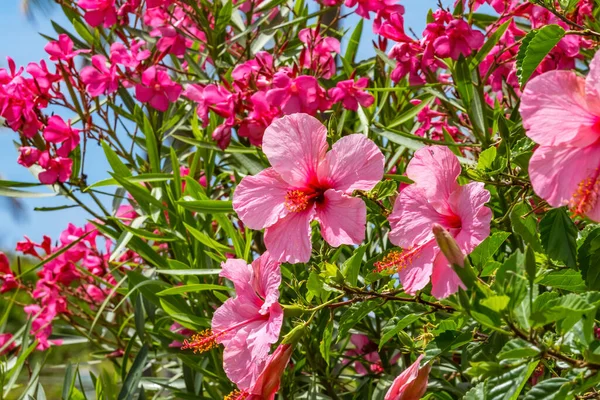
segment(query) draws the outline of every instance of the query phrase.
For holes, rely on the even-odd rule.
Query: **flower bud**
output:
[[[448,231],[438,224],[433,224],[432,230],[438,245],[441,251],[449,262],[453,265],[457,265],[464,268],[464,262],[465,256],[460,249],[457,243]]]

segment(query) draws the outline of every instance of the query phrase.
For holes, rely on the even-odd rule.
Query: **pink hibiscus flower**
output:
[[[193,337],[191,341],[185,341],[183,348],[190,348],[196,351],[205,351],[213,347],[218,343],[224,345],[223,365],[227,376],[241,387],[250,387],[256,382],[269,355],[270,346],[278,340],[283,320],[283,311],[278,302],[279,294],[278,288],[281,282],[279,263],[273,260],[267,252],[249,265],[242,259],[230,259],[223,263],[220,275],[233,281],[237,297],[229,299],[215,311],[212,321],[212,331],[206,331]]]
[[[427,389],[428,377],[431,367],[429,363],[422,367],[419,365],[424,355],[420,355],[414,363],[400,374],[394,381],[392,385],[386,394],[383,400],[413,400],[420,399],[425,393]]]
[[[527,135],[541,146],[534,151],[529,166],[529,172],[534,191],[551,205],[555,207],[567,205],[578,215],[584,215],[595,221],[600,221],[600,202],[598,201],[600,189],[600,53],[596,53],[590,65],[589,75],[584,79],[571,71],[551,71],[541,74],[528,83],[522,97],[520,110]]]
[[[313,219],[319,221],[323,238],[334,247],[344,244],[359,244],[364,240],[366,221],[366,206],[362,200],[350,196],[354,190],[370,190],[383,178],[384,156],[374,143],[361,134],[355,134],[344,137],[334,144],[331,150],[327,152],[327,128],[315,118],[305,114],[294,114],[274,121],[265,131],[263,139],[263,150],[272,166],[256,175],[244,177],[238,186],[233,196],[233,206],[243,223],[251,229],[265,229],[265,245],[275,259],[292,263],[307,262],[311,256],[310,223]]]
[[[389,218],[391,229],[390,242],[405,249],[402,253],[393,251],[375,266],[380,270],[397,269],[401,281],[405,291],[412,294],[426,286],[431,279],[433,297],[444,298],[456,292],[462,284],[437,245],[432,230],[434,224],[439,224],[453,236],[461,250],[466,254],[470,252],[489,235],[492,212],[484,204],[489,201],[490,195],[482,183],[474,182],[461,186],[456,182],[461,170],[457,157],[446,147],[432,146],[419,149],[407,166],[406,174],[414,183],[402,190],[395,203],[393,211]]]

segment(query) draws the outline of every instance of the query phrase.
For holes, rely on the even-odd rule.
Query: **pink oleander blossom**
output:
[[[117,13],[115,7],[115,0],[78,0],[77,5],[85,10],[84,19],[90,26],[95,27],[102,25],[106,28],[109,28],[117,22]]]
[[[28,168],[37,163],[40,157],[42,152],[37,148],[28,146],[24,146],[19,148],[19,156],[17,162],[21,165]]]
[[[90,96],[95,97],[99,96],[103,94],[108,95],[116,92],[119,86],[119,79],[117,75],[116,66],[112,65],[108,68],[106,58],[101,55],[94,55],[91,61],[93,65],[84,67],[81,71],[81,79],[86,86],[86,90]]]
[[[376,13],[382,11],[392,8],[395,9],[397,5],[397,0],[345,0],[345,6],[350,8],[358,5],[357,9],[355,11],[358,15],[368,20],[370,17],[369,13],[372,12]]]
[[[278,302],[281,279],[280,264],[270,257],[268,251],[249,265],[244,260],[230,259],[223,263],[220,275],[234,282],[236,297],[229,299],[215,311],[211,324],[212,330],[193,336],[191,341],[185,341],[183,347],[201,351],[208,350],[217,343],[224,345],[223,366],[227,376],[240,387],[249,388],[256,382],[269,355],[270,346],[278,340],[283,320],[283,311]]]
[[[359,103],[362,107],[369,108],[374,102],[374,96],[364,90],[368,87],[369,80],[365,77],[361,77],[356,82],[352,79],[343,81],[337,83],[336,87],[329,90],[329,95],[334,103],[341,101],[343,106],[348,110],[357,111]]]
[[[332,37],[322,37],[316,29],[312,28],[305,28],[300,31],[298,35],[299,39],[305,46],[299,57],[300,64],[303,68],[308,69],[317,76],[321,76],[327,79],[331,78],[336,73],[335,59],[335,55],[340,53],[340,41]]]
[[[15,276],[10,267],[10,264],[7,256],[2,252],[0,252],[0,282],[2,283],[0,286],[0,294],[7,292],[19,286],[18,282],[16,280]]]
[[[431,368],[431,364],[429,363],[421,367],[420,365],[423,355],[420,355],[414,363],[410,367],[405,370],[393,381],[392,385],[386,394],[383,400],[418,400],[424,395],[427,389],[428,378]]]
[[[177,101],[182,91],[181,86],[177,83],[172,81],[168,73],[154,66],[143,71],[141,79],[141,83],[135,86],[135,97],[142,102],[147,103],[154,108],[163,112],[167,111],[169,104]]]
[[[396,269],[405,291],[411,295],[422,289],[432,280],[432,295],[437,298],[444,298],[456,292],[462,283],[438,247],[432,231],[433,225],[437,223],[450,232],[464,253],[469,253],[489,235],[492,212],[485,204],[490,198],[490,193],[484,189],[484,183],[475,182],[460,186],[456,181],[461,171],[457,157],[446,147],[432,146],[419,149],[407,166],[406,174],[414,183],[402,190],[395,202],[392,213],[389,218],[391,228],[390,241],[404,250],[401,254],[393,251],[377,266],[379,270]]]
[[[467,58],[474,50],[479,49],[483,44],[484,40],[484,36],[482,32],[472,29],[467,22],[461,19],[453,19],[445,28],[444,34],[437,38],[433,43],[434,50],[436,55],[442,58],[451,58],[456,61],[462,55]]]
[[[577,215],[584,215],[595,221],[600,221],[600,125],[600,53],[596,53],[590,65],[589,73],[585,79],[570,71],[552,71],[541,74],[528,83],[522,96],[520,110],[527,136],[540,145],[534,152],[529,165],[529,171],[533,188],[536,193],[554,207],[568,205]]]
[[[0,356],[4,355],[16,348],[16,343],[13,341],[11,342],[12,338],[13,339],[13,335],[10,333],[4,333],[0,334]]]
[[[327,128],[315,118],[305,114],[294,114],[276,120],[266,129],[263,139],[263,150],[272,166],[256,175],[243,178],[234,193],[233,206],[243,223],[251,229],[265,229],[265,245],[275,259],[292,263],[307,262],[311,256],[310,223],[313,219],[319,221],[323,237],[330,245],[337,247],[343,244],[359,244],[365,239],[366,207],[362,200],[351,196],[354,190],[370,190],[383,178],[384,156],[374,143],[359,133],[340,138],[327,153]]]
[[[55,152],[62,157],[68,157],[69,153],[79,145],[80,139],[79,130],[72,128],[70,120],[66,123],[60,116],[55,115],[49,118],[46,126],[43,132],[44,139],[51,143],[63,145]]]
[[[284,114],[305,113],[313,115],[319,110],[323,111],[329,108],[329,104],[325,98],[325,90],[319,86],[317,79],[312,76],[304,75],[292,78],[285,71],[281,71],[275,74],[273,81],[273,87],[267,93],[267,99],[270,105],[280,108]]]
[[[81,53],[86,53],[90,50],[74,50],[74,43],[67,34],[60,34],[57,41],[52,41],[47,44],[44,49],[49,55],[50,60],[55,61],[67,61],[72,60],[76,56]]]
[[[47,151],[44,151],[39,158],[39,165],[45,170],[38,175],[38,177],[41,183],[48,184],[53,184],[57,182],[64,183],[69,179],[72,172],[72,166],[73,162],[71,159],[63,157],[56,157],[52,158]]]

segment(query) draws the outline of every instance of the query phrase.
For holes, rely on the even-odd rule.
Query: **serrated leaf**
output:
[[[540,349],[528,342],[522,339],[519,338],[508,341],[504,346],[498,355],[498,359],[501,360],[515,358],[513,359],[526,358],[533,357],[540,353]]]
[[[588,288],[592,290],[600,290],[600,268],[598,268],[598,260],[600,260],[600,228],[597,228],[589,233],[583,242],[579,250],[578,259],[582,277],[584,280]]]
[[[507,295],[498,295],[496,296],[492,296],[485,299],[481,301],[481,305],[482,305],[494,311],[499,312],[503,310],[508,306],[510,299]]]
[[[496,377],[490,378],[487,382],[486,387],[488,400],[516,400],[527,381],[537,366],[539,362],[538,360],[524,364],[511,368],[504,373]]]
[[[409,314],[411,315],[406,315],[398,321],[390,320],[382,330],[382,335],[379,344],[379,350],[381,350],[388,341],[402,330],[414,322],[418,320],[421,316],[420,314]]]
[[[537,223],[531,212],[531,208],[526,204],[520,201],[513,209],[510,214],[510,218],[514,232],[521,236],[526,243],[532,246],[533,250],[537,252],[542,252],[542,248],[537,229]]]
[[[537,280],[537,283],[541,285],[548,286],[558,289],[565,290],[578,293],[586,290],[586,286],[579,271],[568,269],[562,269],[547,273]]]
[[[540,222],[539,226],[542,246],[550,258],[561,261],[571,268],[575,268],[577,256],[577,246],[576,242],[578,230],[568,215],[565,208],[556,208],[547,212]]]
[[[546,56],[558,43],[565,36],[565,30],[557,25],[553,24],[544,26],[541,28],[530,31],[523,39],[517,55],[516,63],[517,75],[521,88],[525,85],[533,73]]]
[[[361,246],[355,250],[353,255],[349,259],[345,261],[342,267],[342,272],[349,284],[355,287],[357,283],[361,265],[362,265],[362,259],[366,251],[366,246]]]
[[[510,235],[510,232],[496,232],[488,237],[482,242],[471,252],[470,257],[473,265],[481,268],[491,258]]]

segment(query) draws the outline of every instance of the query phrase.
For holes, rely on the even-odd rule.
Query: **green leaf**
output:
[[[526,204],[520,201],[512,210],[510,214],[510,218],[514,232],[521,236],[526,243],[531,245],[536,252],[542,252],[542,247],[537,231],[537,223],[531,212],[531,208]]]
[[[565,400],[573,397],[567,397],[567,393],[572,386],[572,384],[569,379],[559,377],[555,377],[537,383],[525,396],[524,400]]]
[[[196,239],[201,243],[206,246],[219,252],[230,252],[231,248],[228,246],[222,244],[215,240],[211,238],[207,235],[185,223],[184,224],[186,228],[192,235]]]
[[[497,356],[499,360],[510,359],[514,359],[534,357],[540,353],[540,349],[528,342],[522,339],[518,338],[509,341],[505,344],[500,352]]]
[[[486,400],[516,400],[531,375],[540,361],[537,360],[530,363],[526,363],[512,368],[500,375],[489,379],[486,384],[487,394]]]
[[[363,257],[366,251],[366,244],[356,249],[351,257],[345,261],[342,267],[342,272],[347,281],[353,286],[356,286],[362,262]]]
[[[178,286],[163,290],[157,293],[157,296],[162,296],[173,295],[211,290],[227,291],[232,289],[225,286],[218,285],[212,284],[190,284],[188,285]]]
[[[583,242],[579,250],[578,259],[582,276],[589,289],[594,290],[600,290],[600,269],[598,266],[598,260],[600,260],[600,228],[597,228],[589,233]]]
[[[360,40],[362,34],[363,24],[363,19],[361,18],[355,28],[350,38],[349,39],[348,43],[344,57],[345,61],[350,62],[348,63],[353,63],[359,46]]]
[[[582,296],[575,294],[568,294],[568,295],[547,300],[542,303],[539,295],[536,299],[532,308],[531,319],[536,326],[542,326],[552,322],[560,321],[567,318],[570,319],[576,318],[573,324],[579,319],[581,315],[588,312],[596,309],[597,307],[587,302]]]
[[[493,48],[499,41],[506,31],[512,20],[509,19],[496,29],[492,35],[491,34],[484,44],[477,53],[472,59],[470,64],[470,68],[473,69],[477,67],[486,57]]]
[[[187,209],[195,212],[204,213],[209,213],[213,214],[218,213],[230,213],[234,212],[231,201],[213,200],[191,200],[189,201],[179,201],[176,203]]]
[[[393,337],[408,326],[419,319],[422,316],[419,314],[412,314],[403,316],[400,320],[390,319],[382,330],[382,335],[379,344],[379,352],[387,342]]]
[[[497,154],[497,149],[494,147],[489,147],[489,148],[481,152],[478,161],[477,165],[477,169],[483,171],[492,170],[493,168],[492,166],[496,158]]]
[[[572,269],[562,269],[560,270],[550,271],[537,280],[537,283],[541,285],[548,286],[558,289],[565,290],[578,293],[586,291],[586,286],[583,280],[580,272]]]
[[[228,0],[220,9],[218,13],[215,25],[214,31],[218,34],[222,33],[229,22],[230,22],[233,10],[233,6],[231,0]]]
[[[553,24],[544,26],[539,29],[531,30],[523,39],[517,55],[516,63],[517,75],[521,88],[525,85],[533,73],[546,56],[558,43],[565,36],[565,31],[562,27]]]
[[[473,265],[482,268],[485,264],[496,252],[510,235],[510,233],[501,231],[495,233],[488,237],[474,249],[470,255],[471,260]]]
[[[7,187],[0,187],[0,196],[15,198],[33,198],[52,197],[58,194],[55,192],[48,193],[40,192],[30,192],[11,188]]]
[[[369,301],[353,304],[341,317],[338,330],[337,341],[345,337],[350,329],[357,323],[367,316],[371,312],[383,304],[379,301],[371,300]]]
[[[105,141],[101,143],[107,159],[114,173],[120,177],[125,178],[123,177],[128,177],[132,175],[128,167],[123,163],[118,155],[112,149]]]
[[[331,320],[326,326],[323,332],[322,339],[319,346],[320,352],[323,358],[326,362],[329,367],[330,363],[330,352],[332,340],[333,330],[333,323]]]
[[[542,246],[550,258],[561,261],[571,268],[575,268],[577,256],[577,247],[576,242],[578,230],[568,215],[565,208],[556,208],[547,212],[540,222],[539,226]]]
[[[148,348],[145,343],[138,352],[132,365],[123,383],[123,386],[119,394],[118,399],[119,400],[131,399],[138,388],[142,375],[148,354]]]
[[[499,312],[503,310],[508,306],[510,299],[507,295],[498,295],[496,296],[492,296],[485,299],[481,301],[481,305],[482,305],[496,312]]]

